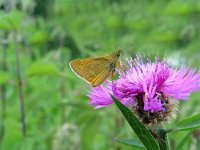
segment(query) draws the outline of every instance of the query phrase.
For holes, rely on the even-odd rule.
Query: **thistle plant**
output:
[[[172,116],[174,116],[179,108],[178,104],[180,100],[189,100],[191,93],[196,91],[200,89],[200,73],[196,73],[196,69],[192,69],[180,67],[178,70],[170,66],[165,59],[161,60],[157,57],[155,59],[153,63],[149,58],[144,58],[138,55],[136,59],[127,59],[127,64],[129,65],[123,67],[123,69],[119,70],[118,69],[119,79],[112,81],[108,81],[104,84],[90,90],[87,96],[90,98],[89,104],[93,105],[95,108],[99,108],[108,106],[115,103],[121,111],[140,140],[147,149],[153,149],[151,150],[160,149],[169,149],[167,138],[167,134],[173,131],[185,130],[197,128],[200,126],[200,114],[197,114],[184,119],[178,123],[174,125],[174,128],[170,129],[164,129],[163,124],[164,123],[171,120]],[[125,143],[127,141],[122,141]]]

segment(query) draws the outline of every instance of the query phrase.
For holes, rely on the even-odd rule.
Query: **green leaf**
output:
[[[173,129],[169,129],[167,132],[181,131],[186,130],[191,130],[197,128],[199,128],[200,126],[200,113],[193,115],[186,118],[177,123]]]
[[[166,8],[164,12],[164,13],[169,15],[170,14],[179,15],[183,15],[192,14],[190,13],[194,12],[195,5],[189,2],[181,2],[181,3],[177,1],[177,3],[175,0],[174,2],[169,4]]]
[[[3,84],[9,80],[9,76],[7,72],[0,71],[0,84]]]
[[[184,146],[188,141],[189,136],[191,135],[191,131],[186,134],[186,135],[180,142],[176,147],[176,150],[184,149],[183,148]]]
[[[0,16],[0,30],[11,30],[12,28],[12,27],[9,22],[8,22],[4,16]]]
[[[58,70],[56,66],[57,65],[51,64],[40,63],[36,63],[32,65],[27,69],[27,72],[28,76],[43,75],[58,75]]]
[[[150,132],[145,126],[144,124],[140,122],[130,109],[129,109],[125,106],[118,100],[113,96],[111,95],[113,100],[117,106],[123,114],[126,119],[131,127],[134,131],[140,140],[148,150],[159,150],[159,147],[157,143],[153,137]]]
[[[21,23],[21,19],[23,15],[21,11],[15,10],[13,10],[8,13],[2,13],[2,15],[0,15],[0,30],[9,30],[18,29]]]
[[[34,44],[42,44],[48,42],[48,34],[46,32],[40,31],[36,31],[38,32],[34,33],[31,39],[31,43]]]
[[[140,140],[136,139],[120,138],[116,140],[119,142],[127,145],[133,146],[139,148],[145,148],[143,144],[142,144]]]

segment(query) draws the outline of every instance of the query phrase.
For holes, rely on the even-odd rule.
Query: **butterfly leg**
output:
[[[121,66],[124,70],[128,70],[128,69],[125,64],[121,61],[120,62],[120,68]]]
[[[114,79],[115,70],[111,72],[111,76],[112,84]]]

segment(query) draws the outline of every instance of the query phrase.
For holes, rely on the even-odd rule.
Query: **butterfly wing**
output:
[[[70,65],[72,69],[80,78],[84,79],[88,82],[94,87],[100,84],[109,76],[110,72],[110,60],[108,58],[104,57],[100,57],[98,58],[88,58],[84,59],[74,60],[70,62]]]
[[[92,59],[90,58],[86,58],[84,59],[77,59],[70,61],[69,65],[74,73],[79,77],[82,78],[84,78],[83,69],[86,64],[92,62]]]
[[[105,80],[106,79],[111,76],[113,81],[113,77],[116,70],[114,69],[117,68],[120,66],[120,60],[119,62],[118,58],[114,58],[110,56],[106,56],[108,57],[103,57],[107,59],[108,63],[107,63],[103,66],[102,67],[101,73],[100,71],[98,75],[97,73],[97,75],[91,83],[91,85],[95,87],[96,86],[104,82]],[[90,67],[85,67],[88,68]]]
[[[88,79],[92,86],[95,87],[102,83],[109,77],[111,72],[110,71],[110,65],[109,61],[107,62],[101,63],[97,62],[93,63],[94,64],[88,66],[88,65],[85,66],[84,71],[85,72],[90,72],[86,74],[85,79]]]
[[[107,78],[111,76],[111,72],[110,72],[107,70],[102,70],[102,72],[92,81],[91,85],[94,87],[95,87],[103,83]]]

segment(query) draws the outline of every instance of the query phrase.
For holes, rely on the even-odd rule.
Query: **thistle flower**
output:
[[[189,99],[190,94],[195,91],[200,89],[200,73],[195,73],[195,69],[184,68],[174,69],[164,60],[161,61],[156,57],[154,62],[151,62],[150,59],[143,59],[140,55],[134,60],[131,58],[127,60],[128,64],[124,72],[123,70],[118,71],[119,75],[119,79],[112,82],[108,82],[104,85],[101,85],[95,88],[91,88],[91,90],[87,96],[91,99],[89,103],[97,108],[104,107],[114,103],[110,95],[111,93],[120,100],[123,104],[132,108],[133,112],[137,114],[141,119],[143,123],[150,124],[156,124],[167,120],[171,114],[176,108],[175,106],[178,98],[180,100],[185,100]]]

